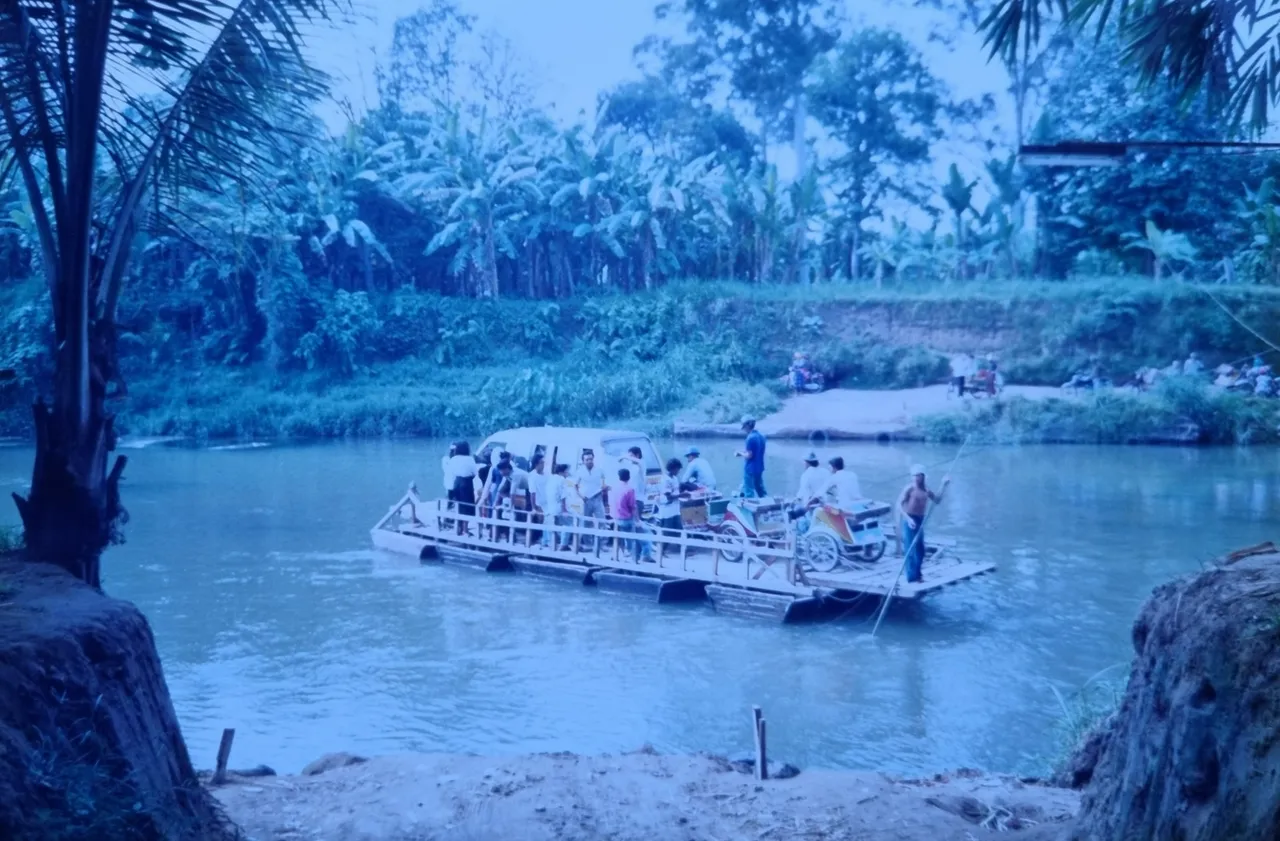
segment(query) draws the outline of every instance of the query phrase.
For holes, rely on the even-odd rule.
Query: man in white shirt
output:
[[[801,507],[807,509],[816,500],[822,500],[832,479],[830,471],[819,467],[819,459],[815,451],[810,451],[804,459],[806,467],[800,478],[799,485],[796,496],[798,502]]]
[[[830,459],[831,474],[827,489],[834,506],[844,512],[851,512],[864,498],[861,492],[859,480],[853,471],[845,469],[843,457],[837,456]]]
[[[571,490],[567,464],[561,463],[555,465],[551,476],[547,478],[546,485],[547,500],[544,506],[548,523],[560,526],[573,525],[573,518],[568,509]],[[570,550],[570,535],[565,532],[557,532],[555,545],[561,552]],[[546,536],[548,532],[544,534],[544,543]]]
[[[682,465],[678,458],[670,458],[666,465],[666,472],[660,485],[657,515],[660,527],[670,536],[674,536],[682,530],[679,475]]]
[[[545,471],[546,463],[544,454],[540,452],[534,455],[530,465],[529,477],[530,495],[530,508],[533,513],[533,521],[541,524],[548,523],[550,519],[547,510],[547,484],[549,479]],[[541,530],[540,536],[535,535],[542,545],[549,545],[550,539],[550,530]]]
[[[603,529],[608,509],[608,490],[604,470],[595,464],[594,452],[588,448],[583,451],[582,461],[575,472],[573,486],[583,501],[583,526]],[[594,547],[595,540],[591,537],[583,537],[582,543]],[[590,547],[584,544],[583,549]]]

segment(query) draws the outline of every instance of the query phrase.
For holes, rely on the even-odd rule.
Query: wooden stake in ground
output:
[[[767,779],[767,752],[766,747],[765,724],[760,706],[753,706],[752,711],[755,754],[755,777],[759,780]]]
[[[235,732],[234,728],[228,728],[223,730],[217,755],[215,771],[211,782],[216,785],[225,782],[226,770]]]

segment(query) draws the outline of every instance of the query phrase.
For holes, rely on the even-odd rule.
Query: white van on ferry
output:
[[[546,472],[550,475],[554,464],[568,464],[571,477],[581,461],[583,450],[593,450],[596,464],[604,469],[607,485],[611,487],[617,484],[618,467],[631,467],[628,452],[631,447],[640,447],[644,472],[644,498],[647,505],[656,505],[663,471],[663,463],[651,438],[644,433],[618,430],[543,426],[511,429],[498,432],[486,438],[475,456],[482,461],[496,459],[497,453],[504,450],[510,453],[517,467],[527,470],[534,455],[541,452],[547,460]],[[632,476],[632,483],[639,493],[638,477]]]

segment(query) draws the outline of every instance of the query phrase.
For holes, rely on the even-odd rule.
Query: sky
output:
[[[600,92],[640,75],[632,55],[634,46],[658,28],[653,12],[655,0],[457,0],[459,7],[477,18],[476,31],[493,30],[510,41],[517,55],[527,63],[538,85],[538,100],[564,122],[592,121]],[[988,61],[979,34],[961,31],[959,24],[938,13],[913,8],[911,0],[846,0],[850,22],[896,29],[921,50],[935,75],[945,81],[958,99],[993,95],[997,109],[993,119],[993,140],[1012,144],[1012,111],[1007,93],[1008,78],[1000,64]],[[374,70],[380,55],[385,61],[395,20],[426,6],[426,0],[356,0],[364,3],[354,27],[326,35],[316,44],[318,63],[335,78],[334,99],[349,101],[357,112],[375,105],[377,98]],[[968,178],[979,178],[988,154],[979,144],[945,144],[934,150],[934,177],[941,183],[953,161]],[[789,181],[795,170],[789,147],[770,152],[782,178]],[[346,124],[342,109],[330,103],[320,110],[335,132]],[[956,43],[949,47],[929,40],[930,31],[946,27]],[[915,211],[902,210],[902,215],[916,225]],[[985,202],[986,192],[980,184],[974,198]]]
[[[492,28],[507,38],[538,73],[541,97],[562,119],[572,121],[582,112],[589,118],[594,114],[598,93],[638,74],[632,55],[633,46],[656,29],[652,0],[458,0],[460,7],[479,18],[477,29]],[[998,64],[988,64],[979,36],[966,34],[954,50],[928,43],[929,26],[945,22],[941,16],[912,8],[907,0],[847,0],[850,19],[897,29],[923,50],[935,74],[946,81],[960,97],[997,94],[998,106],[1008,79]],[[350,29],[328,35],[320,48],[320,63],[338,78],[335,93],[358,105],[377,101],[373,72],[376,51],[386,56],[394,21],[426,5],[423,0],[365,0],[360,20]]]

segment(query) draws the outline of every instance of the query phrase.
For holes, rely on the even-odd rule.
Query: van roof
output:
[[[505,436],[522,436],[532,434],[550,434],[570,436],[596,437],[606,439],[627,437],[648,438],[647,434],[634,431],[596,428],[559,427],[543,426],[541,427],[525,427],[503,430],[494,433],[487,437],[486,441]]]

